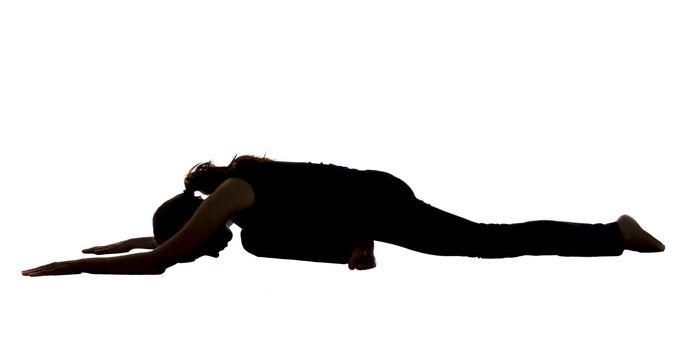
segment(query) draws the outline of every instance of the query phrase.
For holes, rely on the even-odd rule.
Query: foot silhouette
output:
[[[642,229],[640,225],[629,215],[621,215],[617,221],[620,227],[624,241],[624,248],[627,249],[640,252],[661,252],[665,250],[665,245],[658,240],[646,231]]]

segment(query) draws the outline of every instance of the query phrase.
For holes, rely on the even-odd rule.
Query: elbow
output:
[[[147,265],[148,266],[147,270],[147,274],[156,275],[160,275],[164,273],[168,268],[176,264],[176,262],[170,259],[165,259],[154,251],[148,252],[143,254],[148,254],[149,257]]]
[[[155,266],[151,274],[154,275],[162,275],[166,270],[169,266],[165,266],[161,265],[159,266]]]
[[[151,265],[151,269],[149,269],[148,274],[153,275],[160,275],[164,273],[170,267],[176,264],[174,263],[166,263],[160,262]]]

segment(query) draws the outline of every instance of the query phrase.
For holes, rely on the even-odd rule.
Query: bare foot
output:
[[[352,254],[349,260],[348,264],[350,271],[355,269],[360,270],[365,270],[370,269],[376,267],[376,260],[374,256],[373,251],[368,249],[355,249]]]
[[[621,215],[617,221],[621,230],[624,243],[624,249],[626,249],[641,252],[661,252],[665,250],[665,245],[659,241],[654,237],[644,230],[641,227],[633,218],[628,215]]]

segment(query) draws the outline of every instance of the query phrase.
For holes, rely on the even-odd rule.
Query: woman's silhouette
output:
[[[228,166],[220,167],[208,162],[195,165],[185,177],[185,191],[168,200],[159,207],[153,217],[153,237],[135,238],[113,244],[83,249],[84,253],[103,254],[127,252],[135,248],[153,249],[151,251],[105,258],[92,258],[53,263],[22,272],[27,276],[56,275],[82,273],[129,274],[159,274],[177,263],[193,261],[204,255],[216,257],[233,237],[227,223],[235,223],[242,228],[241,239],[244,248],[255,256],[348,264],[350,269],[369,269],[376,266],[373,250],[375,241],[385,242],[432,255],[490,258],[518,257],[522,255],[619,256],[624,249],[642,252],[662,252],[665,246],[645,231],[630,216],[622,215],[615,223],[593,224],[551,221],[535,221],[513,224],[485,224],[473,222],[434,207],[415,197],[413,192],[403,181],[388,173],[374,170],[359,170],[335,165],[277,161],[261,157],[236,155]],[[195,196],[195,191],[209,196],[205,199]]]

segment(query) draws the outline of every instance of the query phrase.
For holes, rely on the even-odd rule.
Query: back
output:
[[[404,182],[387,173],[374,170],[359,170],[331,164],[273,161],[264,163],[249,163],[238,168],[234,177],[242,178],[250,183],[255,193],[255,204],[237,213],[234,221],[242,229],[242,242],[246,250],[259,256],[330,262],[344,262],[352,251],[353,240],[363,226],[380,226],[375,223],[390,220],[396,213],[396,204],[416,197]]]
[[[342,166],[296,162],[272,161],[273,162],[243,164],[234,176],[244,179],[251,184],[255,194],[255,204],[239,213],[236,224],[241,227],[258,225],[267,226],[292,224],[300,226],[304,228],[325,221],[344,219],[357,203],[362,201],[367,191],[363,186],[366,181],[363,171]]]

